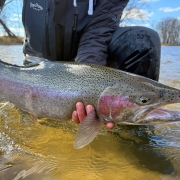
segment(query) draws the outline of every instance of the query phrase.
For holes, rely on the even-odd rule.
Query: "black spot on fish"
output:
[[[163,97],[164,95],[164,94],[161,90],[159,93],[159,97]]]

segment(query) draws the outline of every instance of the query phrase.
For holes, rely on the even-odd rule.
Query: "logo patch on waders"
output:
[[[34,4],[30,2],[30,8],[34,8],[32,9],[39,11],[44,9],[39,5],[37,4],[38,3]]]

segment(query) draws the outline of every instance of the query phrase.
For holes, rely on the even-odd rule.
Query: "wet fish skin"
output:
[[[180,90],[167,86],[146,78],[118,70],[100,66],[88,64],[69,63],[57,62],[51,62],[44,60],[35,66],[25,67],[19,67],[6,64],[0,62],[0,98],[12,102],[19,108],[30,112],[34,117],[39,118],[45,117],[60,120],[70,119],[72,113],[75,108],[75,104],[79,101],[83,102],[85,105],[90,104],[94,105],[96,111],[90,113],[81,124],[79,128],[75,142],[75,148],[80,148],[91,142],[98,133],[102,126],[104,121],[112,121],[116,123],[129,124],[133,124],[150,123],[157,119],[160,121],[166,121],[165,117],[159,119],[157,111],[157,115],[153,114],[153,119],[147,115],[158,108],[167,104],[176,103],[180,102]],[[179,111],[177,111],[174,121],[179,120]],[[167,111],[170,115],[168,118],[169,122],[171,117],[171,111]],[[168,113],[161,110],[161,115]]]

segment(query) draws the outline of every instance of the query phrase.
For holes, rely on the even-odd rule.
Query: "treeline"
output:
[[[158,31],[161,38],[161,41],[163,45],[171,45],[176,46],[180,45],[180,19],[176,18],[172,18],[168,17],[170,18],[166,18],[160,21],[157,25],[157,31]]]

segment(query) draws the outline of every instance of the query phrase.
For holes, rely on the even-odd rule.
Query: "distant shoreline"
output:
[[[161,46],[180,46],[180,45],[173,45],[161,44]]]
[[[18,36],[14,38],[15,37],[11,37],[11,38],[7,36],[0,36],[0,45],[21,45],[23,43],[23,39],[25,38],[21,37]],[[180,45],[175,45],[161,44],[161,46],[180,46]]]
[[[21,45],[23,41],[23,37],[17,37],[19,36],[15,37],[1,36],[0,37],[0,45]]]

